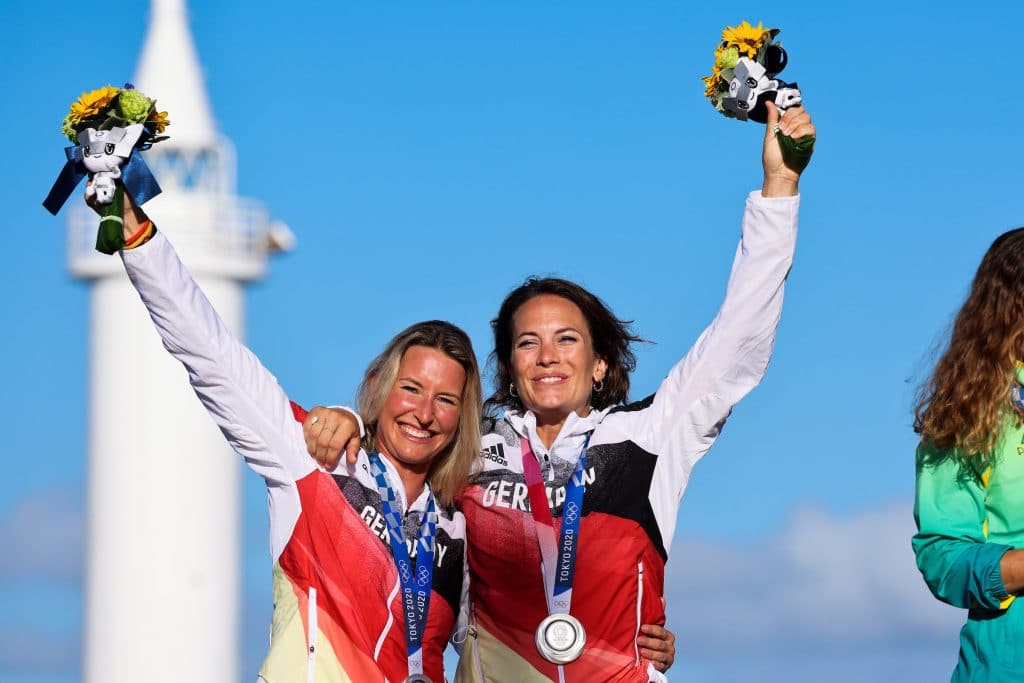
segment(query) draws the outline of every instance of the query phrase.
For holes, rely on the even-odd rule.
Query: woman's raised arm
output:
[[[627,428],[639,445],[653,452],[669,456],[658,483],[681,497],[690,469],[711,447],[734,406],[761,381],[772,353],[776,329],[781,315],[784,287],[793,260],[799,204],[798,183],[802,169],[795,170],[785,165],[776,135],[780,133],[798,137],[817,134],[809,116],[801,107],[790,109],[781,120],[771,104],[762,151],[764,182],[761,192],[751,192],[744,209],[742,235],[737,248],[724,299],[715,318],[671,371],[654,395],[647,399],[647,409],[613,414],[608,418],[631,421]]]
[[[165,348],[184,366],[195,392],[231,445],[258,474],[274,484],[287,484],[314,468],[303,453],[301,436],[288,399],[274,377],[226,326],[189,273],[164,235],[153,231],[144,213],[126,195],[124,226],[127,248],[121,254],[128,276],[146,307]]]

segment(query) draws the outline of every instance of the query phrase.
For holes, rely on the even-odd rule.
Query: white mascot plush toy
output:
[[[98,203],[102,205],[110,204],[113,200],[116,187],[115,181],[121,177],[121,167],[129,158],[136,143],[144,132],[143,124],[133,124],[124,128],[114,127],[108,130],[98,130],[89,128],[79,133],[78,140],[83,152],[82,163],[92,176],[92,183],[86,189],[87,198],[95,195]]]
[[[744,121],[750,119],[763,123],[767,120],[767,111],[764,101],[772,101],[781,113],[791,107],[801,104],[801,93],[796,83],[789,84],[768,73],[767,69],[762,64],[743,56],[734,69],[734,75],[729,84],[729,97],[724,98],[722,102],[725,109],[735,115],[737,119]],[[776,49],[781,51],[781,47],[773,45],[768,50]]]

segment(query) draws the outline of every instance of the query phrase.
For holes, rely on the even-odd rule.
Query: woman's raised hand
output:
[[[126,189],[123,193],[124,198],[123,219],[123,234],[126,240],[137,233],[144,223],[149,219],[140,206],[136,205]],[[103,206],[98,203],[95,193],[88,192],[92,182],[91,178],[86,184],[85,203],[99,215],[102,215]]]
[[[794,139],[799,139],[806,136],[816,137],[816,130],[810,116],[802,106],[789,108],[780,119],[777,109],[773,102],[766,102],[768,112],[762,156],[764,175],[763,196],[768,197],[792,196],[798,193],[798,182],[803,169],[796,170],[786,165],[777,135],[787,135]]]
[[[318,406],[308,412],[303,424],[303,432],[309,454],[328,471],[334,470],[340,462],[342,453],[347,453],[348,464],[355,465],[361,443],[359,424],[349,411]]]

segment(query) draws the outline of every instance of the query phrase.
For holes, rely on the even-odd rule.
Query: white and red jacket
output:
[[[274,586],[274,612],[270,649],[259,675],[268,683],[303,681],[402,682],[408,671],[398,574],[392,558],[378,492],[363,451],[354,467],[343,462],[333,474],[321,471],[307,453],[301,425],[305,412],[290,402],[272,374],[228,330],[164,236],[158,233],[148,244],[121,253],[129,276],[142,298],[167,350],[186,367],[193,388],[231,445],[268,484]],[[433,589],[423,643],[424,672],[436,682],[445,681],[442,654],[464,607],[467,588],[464,517],[453,509],[439,509]],[[407,537],[415,539],[428,496],[427,490],[409,506],[401,486],[398,490]],[[391,482],[401,481],[396,469],[384,458]]]
[[[534,414],[507,413],[502,419],[485,420],[481,460],[460,502],[470,539],[471,613],[470,637],[460,660],[456,681],[582,682],[644,682],[663,679],[641,655],[635,641],[641,624],[663,624],[664,569],[674,532],[678,508],[694,464],[710,449],[734,406],[759,383],[768,365],[782,308],[784,285],[794,256],[799,198],[764,198],[756,191],[746,201],[742,235],[720,312],[653,395],[635,403],[590,413],[585,419],[571,413],[550,450],[538,439]],[[560,668],[541,659],[534,644],[535,627],[548,615],[538,547],[523,468],[520,441],[527,438],[539,462],[558,531],[566,488],[588,434],[592,434],[586,461],[586,488],[570,612],[582,622],[587,634],[587,645],[579,660]]]

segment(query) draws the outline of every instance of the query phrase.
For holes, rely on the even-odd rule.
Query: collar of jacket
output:
[[[423,489],[419,495],[410,505],[405,492],[405,488],[398,470],[388,457],[380,455],[380,460],[384,467],[387,474],[388,481],[398,498],[403,516],[411,512],[425,513],[429,497],[432,493],[429,480],[425,480]],[[363,485],[376,491],[377,487],[376,481],[371,472],[368,454],[361,447],[355,465],[348,465],[347,458],[342,457],[342,470],[334,470],[338,474],[344,474],[357,480]],[[441,512],[441,505],[437,502],[437,511]]]
[[[550,450],[554,451],[561,440],[568,438],[577,437],[592,432],[610,411],[611,407],[601,410],[591,409],[586,417],[581,417],[574,411],[570,413],[563,425]],[[524,413],[509,409],[505,411],[504,418],[521,438],[527,438],[533,443],[538,441],[537,434],[536,416],[531,410]]]

